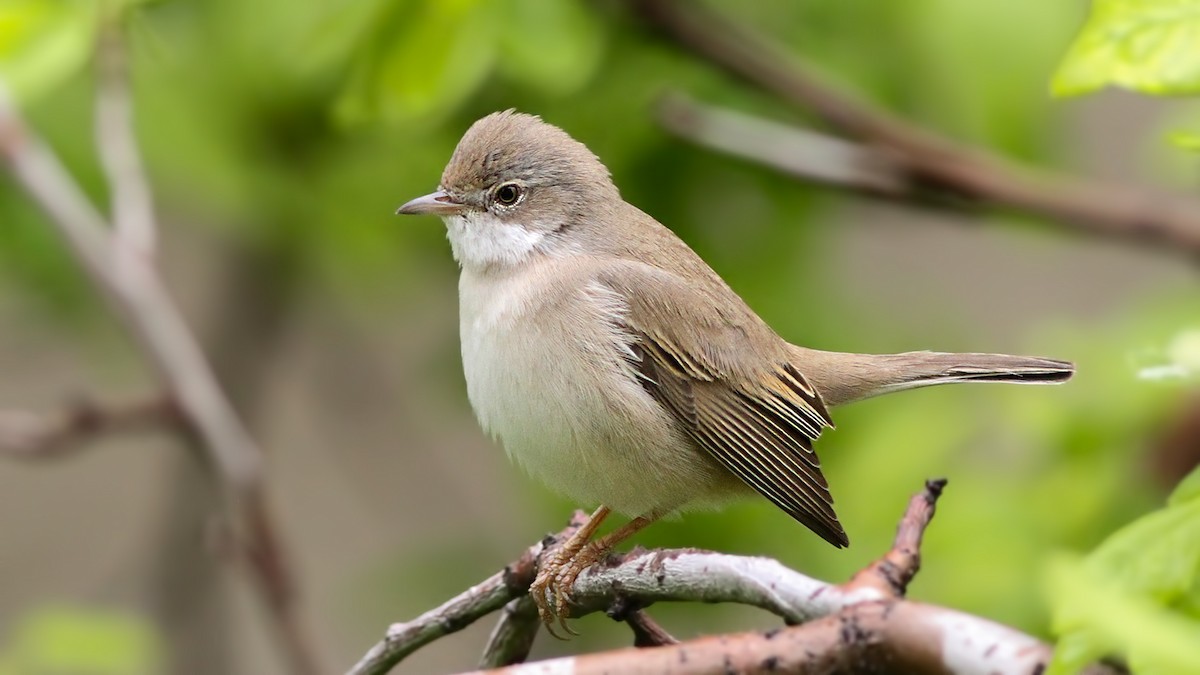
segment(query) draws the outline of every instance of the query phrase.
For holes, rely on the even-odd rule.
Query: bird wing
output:
[[[633,339],[632,356],[644,387],[666,410],[670,411],[695,442],[741,480],[836,547],[848,546],[848,539],[832,507],[833,501],[812,444],[824,427],[834,426],[820,396],[788,359],[787,345],[716,276],[691,282],[649,265],[624,261],[601,271],[599,281],[621,296],[628,310],[617,320]]]

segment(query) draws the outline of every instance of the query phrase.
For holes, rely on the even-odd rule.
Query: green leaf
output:
[[[1200,134],[1189,132],[1174,132],[1168,135],[1168,139],[1170,143],[1181,149],[1196,152],[1200,152]]]
[[[1120,582],[1095,570],[1093,565],[1075,556],[1063,554],[1052,559],[1048,567],[1047,590],[1055,609],[1054,630],[1067,634],[1060,642],[1046,675],[1066,675],[1078,672],[1089,662],[1116,653],[1125,654],[1134,672],[1143,673],[1182,674],[1200,672],[1200,623],[1158,605],[1141,596],[1123,589]]]
[[[1155,598],[1164,603],[1173,602],[1190,589],[1200,568],[1200,501],[1192,500],[1175,504],[1142,517],[1114,533],[1089,556],[1089,565],[1097,571],[1118,576],[1123,587]]]
[[[46,93],[80,70],[87,61],[92,48],[99,3],[89,0],[0,0],[0,77],[18,100],[27,101]]]
[[[1200,500],[1174,497],[1168,507],[1146,515],[1114,533],[1083,562],[1061,557],[1052,562],[1049,593],[1054,610],[1054,630],[1063,635],[1052,672],[1074,672],[1088,661],[1114,653],[1127,655],[1136,672],[1200,672],[1200,653],[1193,646],[1200,643],[1200,623],[1189,620],[1179,608],[1193,604],[1200,561]],[[1184,493],[1195,493],[1195,477],[1189,477]]]
[[[1169,504],[1174,505],[1194,501],[1200,496],[1200,466],[1196,466],[1176,487],[1169,499]]]
[[[162,645],[151,624],[144,619],[122,613],[67,607],[45,607],[25,617],[15,628],[11,642],[0,660],[15,672],[34,673],[75,673],[83,675],[139,675],[156,671],[161,659]]]
[[[507,77],[551,95],[563,95],[572,92],[587,82],[599,66],[603,52],[603,37],[599,20],[580,0],[505,0],[494,7],[497,26],[500,30],[501,70]]]
[[[307,74],[321,73],[325,69],[342,66],[349,60],[363,39],[371,35],[371,23],[380,16],[381,0],[355,0],[320,6],[320,11],[312,11],[311,22],[302,32],[302,36],[294,48],[293,63],[300,72]]]
[[[1111,84],[1154,95],[1200,93],[1200,0],[1095,0],[1091,14],[1053,78],[1052,91],[1057,96],[1069,96],[1090,92]]]
[[[480,0],[393,0],[384,5],[375,33],[355,59],[349,83],[335,106],[338,117],[346,122],[355,123],[377,118],[399,121],[421,118],[450,110],[476,89],[491,69],[495,58],[496,30],[488,20],[490,13],[479,10]]]
[[[902,100],[926,121],[957,137],[982,142],[1017,157],[1043,162],[1055,144],[1047,132],[1047,119],[1053,116],[1049,99],[1030,97],[1030,92],[1043,85],[1047,74],[1060,59],[1064,38],[1074,30],[1077,10],[1064,2],[1015,2],[1008,0],[926,0],[905,4],[905,13],[895,21],[909,41],[895,47],[892,68],[921,73],[918,93],[906,91]],[[1020,35],[1020,49],[1012,49],[1013,35]],[[894,71],[891,81],[904,81],[909,78]]]

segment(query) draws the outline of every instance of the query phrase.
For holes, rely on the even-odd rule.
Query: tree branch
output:
[[[104,135],[98,137],[114,194],[114,214],[123,220],[111,229],[51,150],[26,124],[0,81],[0,158],[18,183],[47,216],[159,374],[180,417],[218,471],[231,499],[234,524],[245,528],[245,532],[233,532],[242,558],[250,563],[251,579],[266,605],[290,672],[312,675],[323,672],[311,632],[306,630],[296,609],[293,576],[275,527],[266,510],[262,479],[262,454],[224,395],[211,368],[148,257],[154,231],[153,214],[129,119],[128,86],[113,82],[124,78],[124,71],[107,64],[99,94],[112,100],[98,103],[102,135],[116,130],[116,138]]]
[[[147,259],[153,256],[156,244],[156,227],[151,189],[143,167],[134,130],[132,105],[125,45],[120,31],[119,16],[110,16],[101,22],[96,51],[97,83],[95,118],[96,144],[111,196],[112,220],[115,227],[114,244],[118,252],[135,254]]]
[[[113,241],[106,223],[50,149],[26,126],[4,89],[0,88],[0,156],[18,183],[49,218],[66,241],[97,288],[103,291],[108,301],[159,372],[188,422],[205,441],[205,445],[230,488],[239,494],[257,488],[261,475],[261,453],[227,402],[199,348],[154,270],[139,256],[121,256],[124,267],[117,267]]]
[[[566,541],[587,519],[587,513],[576,511],[565,529],[555,535],[549,536],[530,547],[515,561],[502,570],[436,608],[408,622],[394,624],[387,629],[384,639],[374,645],[361,660],[348,671],[346,675],[382,675],[411,653],[434,640],[458,631],[521,596],[528,597],[528,589],[535,576],[539,558],[543,551],[552,548],[555,542]]]
[[[530,596],[525,594],[507,603],[501,611],[501,616],[489,637],[480,662],[480,668],[492,668],[517,664],[526,661],[541,624],[537,609]]]
[[[892,597],[898,598],[905,597],[908,585],[920,569],[920,549],[924,531],[928,526],[935,512],[936,502],[947,483],[946,479],[926,480],[925,489],[912,497],[905,514],[898,527],[892,548],[883,556],[856,574],[850,581],[843,585],[844,589],[872,588]]]
[[[948,609],[904,601],[860,602],[804,625],[764,632],[709,636],[669,646],[649,649],[634,648],[537,662],[537,671],[519,670],[520,666],[486,671],[492,675],[514,675],[529,672],[599,675],[603,673],[671,673],[678,675],[709,673],[778,673],[812,674],[838,672],[929,673],[1041,673],[1052,654],[1050,647],[1029,636],[982,619]],[[1098,664],[1084,671],[1093,675],[1121,672]]]
[[[1148,192],[1116,184],[1084,181],[1060,175],[1029,170],[981,150],[953,142],[902,120],[833,85],[792,53],[776,43],[700,3],[677,0],[630,0],[644,18],[681,46],[714,65],[796,107],[814,113],[833,128],[879,152],[886,151],[892,166],[885,173],[904,178],[903,194],[939,193],[951,201],[1011,209],[1042,216],[1081,232],[1118,238],[1200,256],[1200,202],[1194,199]],[[721,142],[724,149],[737,142],[732,139]]]
[[[641,645],[658,645],[548,661],[487,672],[511,674],[535,672],[592,673],[828,672],[832,669],[853,670],[890,668],[894,672],[933,673],[1039,672],[1049,661],[1053,648],[1037,639],[991,621],[946,608],[904,600],[905,587],[919,568],[919,546],[945,481],[928,481],[924,490],[913,497],[900,524],[892,549],[845,584],[837,585],[813,579],[769,559],[740,557],[695,550],[637,550],[625,555],[614,555],[583,572],[573,588],[571,610],[574,617],[601,610],[633,624]],[[521,569],[520,580],[506,584],[503,572],[411,622],[390,627],[387,641],[376,646],[349,675],[380,675],[417,648],[462,627],[526,592],[534,571],[532,562],[549,542],[539,542],[508,570]],[[666,601],[733,602],[764,608],[793,626],[760,633],[715,636],[679,643],[641,613],[644,606]],[[393,639],[392,660],[368,660],[386,647]],[[1098,666],[1094,673],[1120,672],[1107,666]]]
[[[645,610],[639,609],[625,618],[625,622],[631,627],[635,636],[634,646],[639,648],[678,644],[678,640],[653,620]]]
[[[753,116],[699,103],[684,94],[673,93],[663,99],[657,111],[660,124],[670,132],[697,145],[761,164],[780,172],[803,180],[895,199],[913,198],[907,174],[888,154],[877,149],[828,135],[757,118]]]
[[[180,423],[176,409],[168,397],[160,395],[116,403],[100,403],[86,399],[75,402],[56,412],[43,414],[22,410],[0,410],[0,455],[21,459],[38,460],[61,457],[82,447],[84,443],[104,435],[130,433],[154,429],[169,428]]]

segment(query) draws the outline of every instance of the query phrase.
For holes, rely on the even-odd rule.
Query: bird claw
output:
[[[556,633],[553,627],[555,622],[569,635],[578,637],[579,633],[571,628],[566,621],[570,613],[571,591],[581,572],[600,559],[600,551],[592,545],[588,545],[573,555],[562,550],[557,551],[539,567],[538,575],[530,587],[530,594],[537,608],[541,620],[553,637],[564,640],[568,639]]]

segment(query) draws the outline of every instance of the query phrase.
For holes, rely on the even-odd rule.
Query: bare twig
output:
[[[1103,184],[1025,169],[981,150],[964,146],[915,126],[872,105],[832,84],[783,47],[700,3],[677,0],[630,0],[647,20],[662,29],[672,39],[705,60],[805,111],[813,112],[832,127],[878,151],[886,150],[899,175],[905,176],[906,191],[917,196],[936,191],[961,202],[1007,208],[1043,216],[1082,232],[1119,238],[1200,256],[1200,202],[1182,196],[1155,194],[1117,184]]]
[[[261,453],[228,404],[196,342],[154,271],[137,256],[128,257],[126,271],[117,268],[107,225],[50,149],[28,129],[5,91],[0,88],[0,155],[19,184],[46,214],[69,245],[96,286],[103,291],[131,334],[136,338],[168,386],[183,415],[204,440],[218,468],[234,491],[241,493],[258,484],[261,470]]]
[[[119,17],[113,16],[102,22],[97,42],[97,83],[95,129],[98,152],[107,180],[111,197],[112,221],[115,227],[114,244],[118,255],[133,254],[149,259],[153,256],[156,243],[156,231],[151,190],[142,163],[134,130],[132,105],[125,46],[118,24]]]
[[[634,647],[651,647],[678,644],[679,640],[674,637],[649,616],[645,610],[640,609],[629,614],[625,620],[632,630],[635,636]]]
[[[527,658],[537,634],[542,624],[535,604],[530,596],[526,594],[507,603],[501,612],[501,616],[489,637],[480,661],[480,668],[492,668],[522,663]]]
[[[612,556],[602,565],[593,566],[579,576],[572,593],[572,615],[577,616],[596,611],[610,611],[614,597],[640,608],[665,600],[687,600],[705,602],[733,602],[755,606],[775,614],[792,624],[804,623],[862,602],[900,599],[919,566],[919,550],[922,534],[932,519],[935,504],[945,485],[945,480],[928,480],[923,491],[913,496],[902,519],[892,549],[845,584],[835,585],[800,574],[771,559],[734,556],[690,549],[649,551],[637,550],[623,556]]]
[[[898,527],[892,548],[883,556],[856,574],[843,588],[852,589],[863,587],[874,588],[895,598],[904,598],[907,587],[920,568],[920,549],[923,533],[934,515],[936,502],[946,484],[946,479],[927,480],[924,491],[913,496],[907,510]]]
[[[892,198],[904,198],[910,194],[909,179],[902,166],[894,162],[888,154],[871,147],[816,132],[764,120],[748,115],[698,103],[686,95],[673,92],[659,104],[658,119],[667,130],[698,145],[756,162],[804,180]]]
[[[1042,672],[1051,657],[1050,647],[1025,634],[960,612],[906,601],[862,602],[807,624],[765,632],[710,636],[653,649],[632,648],[538,662],[520,670],[516,667],[487,671],[493,675],[533,672],[596,675],[603,673],[647,674],[668,672],[677,675],[708,673],[786,673],[809,674],[837,672],[942,673],[970,674]],[[1120,671],[1103,666],[1094,666],[1086,672],[1111,674]]]
[[[285,554],[278,530],[270,516],[264,492],[259,489],[250,492],[242,505],[242,516],[245,523],[245,532],[241,537],[239,553],[248,564],[248,571],[273,620],[270,624],[280,645],[282,653],[288,661],[288,672],[304,675],[318,675],[324,671],[325,658],[321,655],[313,632],[306,624],[299,610],[294,573],[289,559]]]
[[[43,414],[22,410],[0,410],[0,455],[16,458],[34,460],[56,458],[80,448],[84,443],[102,435],[128,433],[172,427],[179,422],[175,408],[168,397],[160,395],[116,403],[100,403],[85,399],[74,403],[59,411]]]
[[[835,585],[809,577],[786,567],[773,559],[737,556],[693,549],[635,550],[626,555],[611,557],[602,565],[593,566],[580,575],[572,590],[571,616],[576,617],[599,611],[607,611],[616,597],[621,597],[642,607],[663,601],[688,601],[710,603],[729,602],[754,606],[772,613],[791,623],[802,623],[837,611],[846,605],[864,601],[887,599],[887,594],[873,588],[861,588],[846,592]]]
[[[486,615],[504,606],[522,592],[505,583],[505,572],[499,572],[472,587],[438,607],[408,622],[394,624],[387,629],[384,639],[371,648],[359,662],[348,671],[348,675],[375,675],[388,672],[393,666],[421,647],[441,637],[459,631]],[[540,543],[526,553],[540,553],[541,547]],[[533,569],[533,559],[529,557],[529,568]]]
[[[647,647],[674,644],[679,642],[648,615],[642,604],[632,597],[617,593],[605,612],[608,617],[613,620],[627,623],[634,634],[634,645],[638,647]]]
[[[421,647],[441,637],[458,631],[522,595],[528,597],[528,589],[534,578],[540,555],[555,543],[569,538],[587,519],[587,513],[576,511],[565,529],[529,547],[519,558],[504,569],[448,601],[411,621],[390,625],[383,640],[374,645],[360,661],[348,671],[346,675],[380,675],[387,672],[404,658]]]
[[[617,563],[611,561],[586,571],[587,591],[577,584],[575,593],[583,612],[596,605],[602,588],[626,602],[648,603],[660,599],[748,602],[769,609],[799,625],[757,633],[712,636],[650,649],[635,648],[539,662],[536,671],[584,675],[607,673],[770,673],[883,672],[981,674],[994,672],[1035,674],[1047,667],[1053,649],[1035,638],[996,623],[955,610],[903,600],[903,589],[918,567],[920,540],[946,481],[928,481],[924,490],[913,497],[901,522],[892,549],[845,584],[837,586],[810,579],[770,561],[691,551],[638,552]],[[1119,670],[1097,664],[1089,673],[1115,673]],[[511,675],[527,672],[503,667],[488,673]],[[631,588],[628,584],[635,576],[639,581]]]
[[[48,146],[28,128],[0,82],[0,156],[18,183],[49,218],[163,379],[188,433],[194,434],[218,471],[233,502],[233,512],[246,531],[234,534],[251,569],[251,577],[265,602],[291,672],[313,675],[323,671],[315,654],[316,645],[297,613],[290,568],[266,509],[262,483],[262,454],[221,390],[211,367],[147,257],[155,228],[148,194],[139,194],[146,187],[128,117],[128,86],[101,83],[101,95],[113,99],[100,105],[104,133],[121,126],[116,137],[100,137],[113,190],[125,196],[115,196],[114,213],[120,218],[115,235]],[[114,69],[109,75],[119,79],[125,74]]]
[[[1053,649],[1035,638],[987,620],[946,608],[903,600],[904,586],[918,570],[921,535],[928,525],[945,481],[931,481],[911,500],[891,550],[844,585],[837,585],[813,579],[766,558],[748,558],[694,550],[636,550],[624,556],[613,556],[583,572],[572,590],[572,617],[602,610],[633,625],[640,646],[657,646],[548,661],[489,672],[509,673],[544,672],[591,673],[827,672],[831,669],[892,668],[890,672],[939,673],[1036,672],[1047,664]],[[410,623],[394,625],[380,644],[350,674],[380,674],[420,646],[460,628],[512,600],[510,593],[523,593],[534,570],[532,562],[547,543],[542,541],[527,552],[511,569],[523,570],[520,584],[506,584],[503,572]],[[757,634],[715,636],[679,643],[646,616],[641,608],[663,600],[749,604],[773,612],[794,626]],[[370,659],[391,648],[392,660]],[[1103,667],[1095,672],[1117,672]]]

